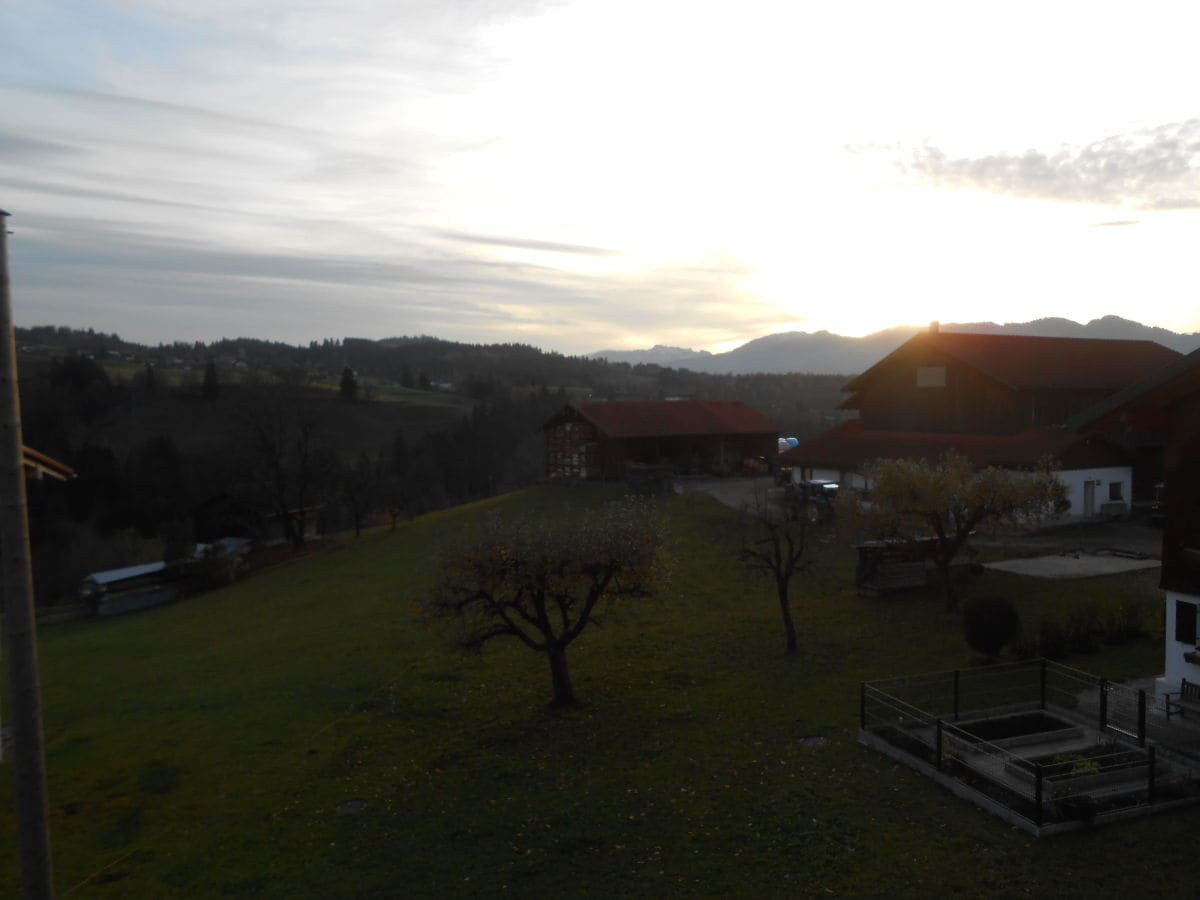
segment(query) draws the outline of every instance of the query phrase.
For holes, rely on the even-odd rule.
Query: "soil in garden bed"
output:
[[[1069,729],[1072,725],[1042,711],[1034,711],[965,723],[959,726],[962,731],[976,739],[990,742],[1040,733]]]

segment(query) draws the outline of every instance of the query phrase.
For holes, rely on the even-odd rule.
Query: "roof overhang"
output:
[[[66,481],[77,476],[75,470],[69,466],[47,455],[26,446],[22,446],[22,465],[26,478],[37,480],[48,478],[60,481]]]

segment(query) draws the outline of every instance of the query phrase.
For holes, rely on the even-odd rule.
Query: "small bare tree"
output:
[[[773,578],[784,628],[787,655],[797,654],[797,641],[796,630],[790,607],[790,587],[793,577],[811,566],[811,560],[804,559],[812,529],[802,511],[793,504],[774,504],[761,499],[744,510],[744,526],[738,553],[739,559],[748,570],[766,575]]]
[[[425,607],[432,615],[457,619],[463,630],[458,642],[463,649],[478,651],[493,638],[513,637],[533,651],[548,655],[555,707],[577,706],[568,668],[567,648],[590,623],[599,623],[603,608],[615,600],[647,596],[655,589],[659,538],[644,509],[622,502],[562,522],[527,516],[516,519],[492,518],[475,540],[443,557],[440,582]]]

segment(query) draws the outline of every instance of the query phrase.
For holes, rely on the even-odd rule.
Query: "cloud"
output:
[[[47,156],[69,155],[78,151],[74,148],[59,141],[32,138],[0,130],[0,157],[10,161],[24,161],[41,159]]]
[[[1002,153],[972,158],[951,158],[938,147],[926,146],[913,151],[901,167],[920,178],[942,185],[967,187],[1014,196],[1151,209],[1200,209],[1200,117],[1187,120],[1127,134],[1108,136],[1080,148],[1065,147],[1049,153],[1031,148],[1022,154]]]
[[[256,131],[274,131],[292,134],[311,134],[313,130],[259,118],[254,118],[226,113],[194,105],[157,100],[131,95],[94,90],[43,85],[25,85],[18,87],[0,85],[5,90],[19,90],[25,93],[73,101],[80,101],[112,111],[130,111],[143,114],[164,115],[204,121],[225,127],[236,126]]]
[[[15,191],[27,191],[35,194],[50,195],[74,199],[110,200],[122,203],[215,212],[230,212],[228,207],[187,202],[148,196],[132,192],[85,187],[71,184],[33,179],[8,178],[0,175],[0,186]],[[0,140],[0,152],[3,152],[3,144]]]
[[[619,347],[657,334],[677,343],[717,343],[751,330],[769,330],[778,323],[778,310],[746,294],[742,287],[745,267],[729,263],[664,266],[598,278],[550,266],[474,257],[468,253],[416,244],[397,245],[390,256],[349,255],[335,248],[323,252],[265,250],[247,246],[235,248],[184,232],[166,233],[92,217],[30,213],[17,217],[12,240],[14,299],[19,324],[102,325],[133,340],[216,339],[231,330],[299,343],[351,333],[374,338],[426,332],[469,342],[517,340],[571,352],[589,352],[598,343]]]
[[[444,230],[435,233],[439,236],[456,241],[481,245],[505,247],[517,249],[535,250],[559,253],[593,256],[619,256],[619,251],[597,247],[543,240],[474,234],[456,231]]]

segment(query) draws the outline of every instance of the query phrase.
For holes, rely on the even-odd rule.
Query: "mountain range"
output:
[[[870,367],[922,329],[914,326],[901,326],[883,330],[861,337],[848,337],[827,332],[784,332],[760,337],[727,352],[719,353],[658,345],[647,350],[622,351],[602,350],[589,356],[633,365],[645,364],[717,374],[781,373],[794,372],[821,374],[854,375]],[[1065,318],[1044,318],[1022,323],[945,323],[940,325],[941,331],[956,332],[1154,341],[1185,354],[1200,348],[1200,333],[1183,334],[1109,315],[1082,324]]]

